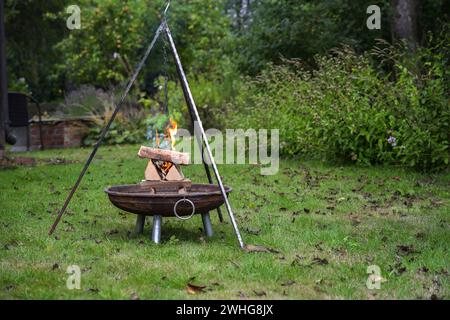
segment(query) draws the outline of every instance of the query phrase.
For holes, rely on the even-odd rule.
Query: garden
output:
[[[417,1],[413,0],[379,1],[380,14],[369,12],[370,1],[199,0],[189,1],[142,1],[80,0],[74,10],[68,1],[4,1],[7,91],[33,97],[25,131],[14,125],[14,106],[0,114],[0,266],[0,299],[8,299],[360,299],[450,299],[449,263],[450,223],[450,148],[450,57],[448,3],[442,0]],[[143,217],[136,202],[137,217],[128,211],[113,186],[134,185],[155,197],[161,183],[178,190],[178,198],[201,211],[204,199],[195,200],[196,185],[212,186],[208,219],[204,212],[187,219]],[[207,132],[225,132],[231,129],[270,131],[269,140],[279,135],[279,145],[267,149],[272,156],[279,154],[279,167],[271,174],[262,174],[261,154],[252,162],[250,137],[244,137],[244,144],[232,149],[232,155],[243,153],[246,163],[202,163],[209,146],[218,147],[217,137],[201,136],[203,128]],[[200,135],[201,144],[208,147],[199,162],[181,163],[162,157],[161,152],[183,157],[181,130]],[[380,28],[369,28],[368,19],[380,19]],[[164,194],[165,200],[157,204],[162,212],[170,197]],[[199,132],[193,120],[202,120]],[[224,185],[233,189],[226,197]],[[152,37],[162,31],[153,46]],[[214,207],[213,194],[220,198]],[[192,136],[187,144],[199,142]]]

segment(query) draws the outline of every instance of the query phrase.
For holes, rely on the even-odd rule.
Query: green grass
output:
[[[21,167],[0,170],[0,299],[129,299],[136,296],[142,299],[237,299],[253,298],[282,299],[362,299],[449,298],[449,268],[450,220],[449,209],[450,177],[448,173],[432,176],[390,167],[339,167],[324,163],[282,159],[279,174],[272,176],[260,176],[260,167],[252,165],[219,165],[225,183],[233,188],[231,200],[245,242],[277,249],[281,253],[246,253],[239,249],[230,222],[219,224],[216,213],[212,214],[215,237],[205,240],[200,232],[201,220],[198,215],[186,222],[172,218],[164,220],[162,245],[155,245],[149,240],[150,225],[148,221],[144,235],[134,235],[135,216],[118,210],[108,200],[103,190],[107,185],[135,183],[141,180],[146,163],[136,157],[138,146],[102,147],[54,235],[48,238],[47,232],[90,150],[78,149],[36,152],[26,155],[45,159],[58,157],[79,162],[62,164],[40,163],[33,167]],[[380,290],[369,290],[366,285],[368,265],[379,265],[384,280]],[[82,269],[80,290],[66,289],[67,267],[75,263]],[[195,165],[184,169],[184,173],[195,182],[206,182],[203,166]],[[188,282],[207,286],[205,292],[194,295],[187,294],[186,287]]]

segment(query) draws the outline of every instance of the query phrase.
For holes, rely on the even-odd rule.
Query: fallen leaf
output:
[[[134,292],[130,295],[130,299],[133,300],[140,300],[140,299],[137,293],[135,292]]]
[[[240,265],[236,262],[232,260],[228,260],[237,268],[240,268]]]
[[[254,235],[259,235],[261,231],[259,228],[247,228],[245,229],[247,233]]]
[[[206,287],[207,286],[199,285],[194,285],[190,283],[188,283],[186,289],[186,290],[189,294],[193,295],[201,293],[203,293]]]
[[[116,229],[113,229],[111,230],[106,233],[108,235],[112,235],[117,234],[120,232]]]
[[[397,253],[402,256],[411,254],[416,253],[418,252],[416,251],[415,251],[412,245],[397,245]]]
[[[99,289],[97,288],[88,288],[87,290],[88,292],[97,293],[99,292]]]
[[[418,239],[422,239],[425,238],[425,233],[423,232],[419,232],[414,236]]]
[[[328,264],[328,260],[324,258],[315,257],[314,259],[313,257],[311,264],[314,265],[312,264],[319,265],[326,265]]]
[[[264,247],[265,246],[247,244],[247,245],[244,246],[244,250],[249,253],[257,252],[270,253],[279,253],[281,252],[272,248]]]
[[[259,297],[265,296],[267,295],[266,292],[262,290],[260,291],[253,290],[254,293]]]
[[[296,282],[292,280],[288,280],[288,281],[282,283],[281,286],[290,286],[296,284]]]

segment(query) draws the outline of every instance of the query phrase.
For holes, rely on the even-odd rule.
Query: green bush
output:
[[[233,100],[237,93],[239,86],[239,77],[236,71],[230,64],[224,64],[223,72],[220,76],[208,77],[202,74],[195,75],[191,73],[187,74],[190,88],[202,121],[204,128],[214,128],[221,129],[225,127],[226,119],[226,104]],[[191,129],[191,120],[184,96],[179,82],[170,81],[168,86],[169,98],[169,111],[172,117],[178,122],[180,127],[184,128]]]
[[[143,142],[145,139],[145,126],[143,121],[139,121],[135,122],[131,121],[121,121],[115,120],[112,124],[104,140],[103,139],[103,144],[109,145],[120,144],[135,144]],[[102,130],[104,126],[99,124],[92,127],[89,131],[83,142],[84,146],[92,146],[97,142]]]
[[[228,106],[229,126],[249,128],[280,128],[281,150],[284,154],[343,159],[366,164],[388,163],[428,169],[439,169],[449,166],[449,137],[448,68],[445,60],[448,55],[448,45],[442,42],[438,46],[419,50],[413,55],[391,48],[387,51],[380,51],[393,66],[394,74],[387,74],[375,68],[370,55],[358,55],[348,48],[343,48],[323,57],[316,57],[317,70],[307,71],[299,60],[285,60],[283,65],[270,66],[255,80],[249,79],[234,102]]]

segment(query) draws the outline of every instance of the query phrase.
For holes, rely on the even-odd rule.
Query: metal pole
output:
[[[204,147],[202,137],[195,135],[195,137],[199,146],[199,149],[202,154],[202,161],[207,177],[209,183],[212,184],[214,183],[211,175],[210,169],[204,158]],[[195,133],[195,124],[196,120],[194,112],[190,104],[188,104],[188,108],[192,122],[194,131]],[[219,220],[221,222],[223,222],[223,218],[222,213],[220,207],[216,209],[218,214]]]
[[[208,237],[212,237],[213,235],[212,225],[211,224],[209,212],[207,213],[203,213],[202,215],[202,219],[205,235]]]
[[[221,192],[224,199],[227,210],[240,246],[242,248],[244,248],[244,243],[240,233],[229,201],[224,187],[219,173],[208,142],[207,137],[200,119],[197,108],[194,101],[192,94],[189,87],[187,79],[185,74],[174,42],[171,33],[167,24],[164,25],[164,30],[167,36],[173,53],[177,71],[180,77],[183,91],[187,104],[191,107],[194,113],[197,124],[201,132],[203,140],[205,144],[207,153],[209,158]]]
[[[204,155],[203,148],[204,150],[202,138],[195,135],[197,143],[202,153],[202,161],[207,177],[208,181],[210,184],[214,184],[209,167],[204,158]],[[193,129],[195,129],[195,115],[190,105],[188,103],[188,111],[189,111],[192,123]],[[164,20],[167,25],[167,11],[170,5],[170,1],[168,1],[166,8],[164,12],[164,17],[163,22]],[[221,222],[223,222],[223,216],[220,207],[216,209],[218,214],[219,220]],[[164,41],[164,55],[165,61],[163,62],[167,63],[166,55],[165,51],[166,41]],[[168,101],[167,98],[167,78],[165,82],[165,88],[166,101]],[[167,111],[168,113],[168,108]]]
[[[155,34],[153,39],[147,49],[144,55],[136,69],[125,90],[110,119],[107,124],[104,128],[88,159],[72,189],[66,199],[65,202],[51,228],[48,233],[50,235],[53,233],[79,185],[87,170],[103,140],[110,127],[135,81],[141,70],[162,30],[165,24],[164,21],[158,28]]]
[[[151,235],[152,240],[154,243],[159,244],[161,239],[161,234],[162,216],[160,215],[154,215],[153,218],[152,234]]]
[[[141,214],[138,214],[137,217],[135,229],[136,234],[142,234],[144,229],[145,222],[146,216]]]
[[[206,173],[208,180],[210,184],[214,184],[213,183],[212,177],[208,165],[204,159],[203,152],[203,144],[200,137],[200,139],[198,141],[199,144],[201,144],[202,160]],[[217,210],[218,215],[220,223],[221,222],[223,222],[223,218],[222,213],[220,207],[218,207]],[[195,120],[193,119],[192,118],[194,125],[195,127]]]
[[[6,142],[5,136],[5,132],[8,126],[9,117],[8,114],[8,99],[7,76],[6,60],[5,51],[5,43],[6,39],[5,35],[4,14],[4,0],[0,0],[0,160],[4,155],[5,146]]]

